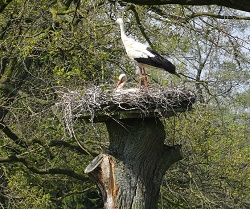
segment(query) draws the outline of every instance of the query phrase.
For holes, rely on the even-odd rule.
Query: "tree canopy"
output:
[[[10,1],[0,1],[0,179],[0,207],[8,208],[102,208],[102,203],[97,188],[84,172],[85,168],[94,157],[106,150],[109,143],[107,130],[103,124],[87,124],[79,120],[73,120],[74,136],[68,132],[60,110],[56,108],[62,92],[76,90],[84,95],[88,88],[97,86],[101,89],[113,90],[119,73],[127,73],[129,85],[137,87],[137,78],[134,74],[136,68],[126,55],[120,39],[119,29],[114,20],[118,17],[123,17],[127,34],[148,45],[170,59],[176,66],[177,71],[187,76],[179,79],[164,72],[148,69],[150,87],[160,88],[159,86],[191,89],[197,96],[197,103],[192,114],[181,114],[164,121],[166,134],[165,145],[182,144],[184,159],[171,168],[164,176],[159,204],[163,208],[250,208],[249,164],[250,96],[250,77],[249,64],[250,56],[249,25],[250,15],[234,9],[249,11],[249,1],[205,1],[203,6],[191,6],[203,1],[152,1],[156,4],[143,5],[138,1],[91,1],[63,1]]]

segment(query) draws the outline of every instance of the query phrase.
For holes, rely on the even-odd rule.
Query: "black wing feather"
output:
[[[175,66],[168,60],[163,57],[157,52],[148,47],[147,50],[154,55],[155,55],[154,57],[142,58],[133,58],[139,63],[146,64],[154,67],[161,68],[169,72],[170,73],[175,74]]]

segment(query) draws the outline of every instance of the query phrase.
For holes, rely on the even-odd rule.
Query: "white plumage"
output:
[[[144,74],[144,83],[147,88],[147,79],[145,69],[144,67],[151,67],[155,68],[162,69],[169,72],[169,73],[177,75],[179,77],[175,70],[175,66],[169,61],[160,55],[160,54],[153,50],[149,47],[141,43],[136,41],[133,39],[126,36],[125,31],[123,20],[119,17],[116,21],[120,26],[121,34],[121,38],[127,54],[131,60],[132,59],[139,67],[140,81],[140,85],[141,87],[141,82],[142,74]]]
[[[118,79],[119,79],[117,84],[116,89],[118,91],[122,89],[125,84],[127,80],[127,78],[126,74],[121,74]]]
[[[121,74],[118,79],[119,79],[119,80],[116,87],[115,92],[120,93],[134,93],[139,92],[139,89],[137,88],[130,88],[124,89],[123,87],[125,86],[127,79],[127,78],[126,74]]]

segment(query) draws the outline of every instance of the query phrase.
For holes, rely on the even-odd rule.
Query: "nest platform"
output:
[[[88,122],[104,122],[111,119],[119,120],[129,118],[169,117],[175,115],[179,112],[185,112],[191,110],[196,98],[195,93],[187,89],[169,88],[161,87],[155,88],[151,88],[147,90],[143,89],[127,89],[123,91],[116,92],[113,90],[106,90],[102,87],[95,86],[84,90],[79,90],[63,92],[60,92],[61,100],[59,105],[63,113],[64,120],[70,124],[73,119],[82,119]]]

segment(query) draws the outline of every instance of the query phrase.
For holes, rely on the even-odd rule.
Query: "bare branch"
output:
[[[184,18],[184,16],[175,15],[166,13],[165,11],[160,8],[156,6],[149,6],[149,9],[159,15],[166,18],[169,18],[183,22],[188,22],[190,19],[204,16],[209,17],[215,18],[218,19],[224,19],[241,20],[250,20],[250,18],[249,16],[231,15],[225,15],[217,14],[210,12],[194,12],[190,15],[186,14]]]
[[[136,21],[142,34],[150,46],[152,49],[153,47],[153,45],[146,33],[145,34],[145,29],[141,23],[139,16],[134,5],[132,5],[128,8],[135,14]]]
[[[23,141],[13,132],[11,130],[7,125],[2,122],[0,122],[0,130],[2,130],[6,135],[8,137],[12,140],[18,145],[24,148],[25,146],[26,148],[26,145],[24,141]]]
[[[36,139],[31,141],[32,142],[27,143],[23,140],[18,137],[7,125],[2,122],[0,124],[0,130],[2,130],[4,134],[5,133],[8,138],[14,141],[16,145],[20,146],[23,148],[25,148],[34,144],[37,143],[44,147],[46,150],[46,146],[50,147],[59,146],[70,149],[70,150],[75,151],[76,151],[82,154],[95,156],[98,154],[94,152],[89,150],[88,150],[85,146],[83,150],[80,146],[71,144],[67,142],[60,140],[53,140],[49,142],[51,143],[45,145],[45,143],[40,140]]]
[[[242,20],[250,20],[250,17],[248,16],[244,16],[228,15],[223,15],[215,14],[211,12],[197,12],[195,13],[191,14],[193,15],[187,15],[188,18],[193,18],[203,16],[207,16],[212,17],[218,19],[227,19]]]
[[[0,13],[4,11],[4,10],[8,5],[8,4],[12,2],[12,0],[0,0]]]
[[[67,169],[55,168],[41,169],[34,166],[27,162],[26,158],[22,156],[18,155],[12,155],[10,156],[0,157],[0,163],[4,163],[6,162],[11,163],[15,163],[20,162],[24,165],[31,171],[34,173],[39,174],[60,174],[68,176],[82,181],[86,181],[90,180],[86,177],[82,175],[78,174],[71,170]]]
[[[125,0],[125,2],[127,2],[142,5],[160,5],[171,4],[190,5],[201,5],[199,6],[206,5],[214,5],[223,6],[239,10],[250,12],[250,1],[246,0],[233,0],[229,1],[221,0]]]
[[[91,154],[93,156],[97,156],[98,154],[89,150],[85,147],[84,146],[84,150],[79,146],[78,145],[74,145],[64,141],[60,140],[52,140],[48,146],[50,147],[57,146],[61,146],[67,148],[68,148],[73,151],[76,151],[82,154],[88,155]]]

